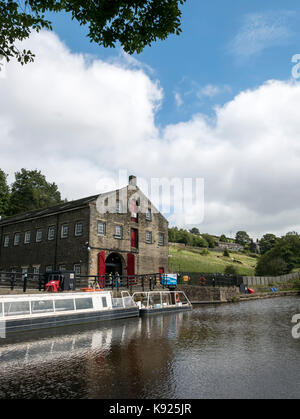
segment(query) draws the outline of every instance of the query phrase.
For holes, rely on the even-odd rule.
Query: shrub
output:
[[[227,265],[225,268],[224,273],[227,274],[234,275],[234,276],[238,275],[238,271],[237,267],[236,267],[233,265]]]
[[[227,247],[224,249],[223,256],[228,257],[230,257],[230,254],[228,248]]]

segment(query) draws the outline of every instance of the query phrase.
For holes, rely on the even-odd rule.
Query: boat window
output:
[[[107,302],[106,297],[102,297],[102,305],[105,309],[107,306]]]
[[[92,298],[77,298],[76,300],[75,298],[76,310],[80,310],[91,309],[93,308],[93,302]]]
[[[149,296],[149,307],[152,308],[160,308],[161,306],[161,300],[160,293],[150,293]]]
[[[53,304],[53,300],[41,300],[37,301],[33,301],[31,302],[31,306],[32,314],[41,313],[52,312],[54,311]]]
[[[131,296],[124,296],[123,298],[124,306],[126,307],[130,307],[135,306],[135,304]]]
[[[168,293],[162,293],[162,302],[163,306],[167,305],[171,305],[171,295]]]
[[[30,314],[30,306],[29,301],[19,301],[17,302],[5,302],[4,305],[4,310],[5,316],[13,316]]]
[[[74,304],[74,300],[72,299],[63,299],[59,300],[55,300],[55,311],[66,311],[75,310]]]
[[[123,307],[123,299],[121,298],[112,298],[112,307],[115,308],[119,307]]]

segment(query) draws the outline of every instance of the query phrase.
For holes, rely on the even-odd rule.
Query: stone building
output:
[[[53,270],[75,270],[77,274],[86,275],[101,275],[111,272],[118,272],[122,275],[129,275],[164,272],[168,272],[168,222],[136,185],[136,180],[135,176],[130,176],[128,186],[118,190],[77,200],[48,208],[32,211],[4,219],[0,223],[0,272],[42,273]]]

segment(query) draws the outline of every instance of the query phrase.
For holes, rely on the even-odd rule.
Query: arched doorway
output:
[[[121,277],[123,274],[123,264],[122,257],[117,253],[111,253],[106,259],[105,263],[106,269],[106,273],[109,274],[111,273],[114,274],[118,272]]]

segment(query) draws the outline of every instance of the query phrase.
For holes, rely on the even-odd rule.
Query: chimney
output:
[[[136,176],[130,175],[129,178],[129,186],[131,186],[136,187],[137,185],[137,180]]]

